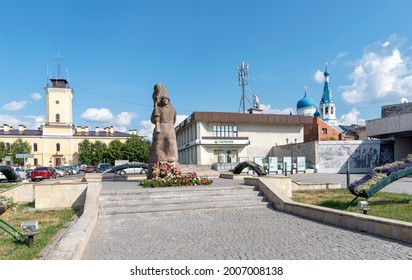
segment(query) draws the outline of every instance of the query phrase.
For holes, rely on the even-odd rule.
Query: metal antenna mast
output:
[[[61,58],[59,54],[59,50],[58,53],[57,59],[55,56],[53,59],[53,60],[57,60],[58,62],[58,78],[61,78],[60,62],[60,60],[64,60],[64,58]]]
[[[240,66],[238,68],[238,80],[239,86],[242,86],[242,90],[241,105],[244,113],[246,112],[245,107],[245,85],[249,84],[248,83],[248,70],[249,66],[247,62],[241,62]]]

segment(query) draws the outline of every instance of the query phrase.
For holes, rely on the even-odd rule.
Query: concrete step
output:
[[[183,203],[173,204],[151,205],[128,207],[115,207],[108,209],[99,209],[99,215],[105,215],[128,214],[144,213],[163,212],[181,211],[192,210],[202,210],[212,209],[225,208],[248,207],[246,208],[255,207],[267,207],[271,205],[267,202],[245,200],[247,201],[235,201],[215,202],[211,203],[209,202]]]
[[[199,192],[218,191],[223,190],[223,191],[230,190],[247,190],[251,191],[253,190],[257,190],[257,188],[253,186],[245,185],[239,185],[235,186],[217,186],[219,187],[211,186],[199,186],[177,187],[153,188],[141,188],[139,187],[114,189],[102,190],[100,194],[101,196],[114,194],[117,195],[121,194],[138,193],[183,193],[188,192],[192,193]]]
[[[196,191],[174,192],[124,192],[116,194],[103,194],[99,197],[101,202],[136,200],[145,200],[168,199],[182,199],[203,197],[214,196],[256,196],[260,193],[252,190],[209,190],[207,191]]]
[[[141,188],[131,189],[114,189],[102,191],[99,200],[99,215],[129,214],[136,213],[145,213],[171,211],[179,211],[201,209],[230,208],[237,207],[268,207],[268,200],[257,191],[254,186],[238,185],[236,186],[226,186],[214,187],[206,186],[190,187],[145,189]]]
[[[207,202],[214,203],[212,202],[237,201],[267,201],[267,198],[263,196],[258,196],[254,192],[249,194],[219,195],[211,195],[200,197],[189,196],[181,197],[166,197],[146,199],[138,198],[140,199],[114,200],[106,200],[100,201],[99,205],[100,209],[122,206],[132,206],[155,205],[171,204],[190,203],[196,203]]]

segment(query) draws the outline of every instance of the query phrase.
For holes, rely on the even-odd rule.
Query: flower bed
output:
[[[144,180],[139,184],[144,187],[154,187],[152,188],[161,187],[168,187],[189,186],[210,185],[213,181],[209,179],[204,177],[200,177],[195,173],[185,174],[178,168],[165,163],[161,164],[155,163],[152,170],[152,180]]]
[[[412,154],[410,154],[405,158],[401,160],[381,166],[375,168],[368,174],[361,179],[350,184],[348,188],[351,193],[357,196],[368,198],[381,189],[392,182],[408,175],[412,174]]]

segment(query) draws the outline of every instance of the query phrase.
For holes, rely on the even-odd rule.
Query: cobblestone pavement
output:
[[[275,259],[296,260],[301,259],[322,260],[395,259],[412,260],[412,245],[331,226],[295,216],[272,209],[263,208],[243,208],[136,214],[109,216],[99,217],[96,227],[83,255],[83,259],[93,259],[97,260],[108,259],[116,260],[153,259],[177,260],[188,259],[223,259],[234,260],[245,259],[254,260]],[[214,184],[224,184],[224,181],[216,180]],[[115,183],[105,183],[107,187],[113,187]]]

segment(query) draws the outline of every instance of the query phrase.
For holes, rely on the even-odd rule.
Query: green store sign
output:
[[[215,140],[214,143],[217,144],[233,144],[235,143],[234,140]]]

